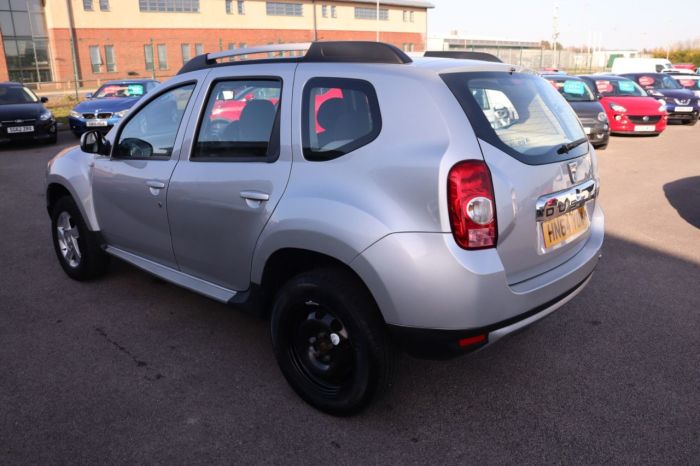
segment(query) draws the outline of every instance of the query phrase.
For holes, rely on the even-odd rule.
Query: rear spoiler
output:
[[[458,59],[462,59],[477,60],[491,62],[503,63],[501,59],[494,55],[488,53],[482,52],[458,51],[426,51],[423,57],[434,57]]]

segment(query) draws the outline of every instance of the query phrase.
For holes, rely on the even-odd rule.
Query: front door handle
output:
[[[269,194],[257,191],[242,191],[240,194],[243,199],[254,201],[258,201],[260,202],[269,200]]]
[[[166,183],[155,180],[148,180],[150,181],[146,181],[146,185],[150,188],[157,189],[164,189],[166,185],[164,184]]]

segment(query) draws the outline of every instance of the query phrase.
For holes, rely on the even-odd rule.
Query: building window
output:
[[[195,55],[200,55],[204,54],[203,44],[199,43],[198,43],[196,44],[195,45]]]
[[[145,67],[147,71],[153,71],[154,69],[154,63],[153,46],[149,44],[144,46]]]
[[[237,12],[240,16],[241,15],[245,14],[244,0],[238,0],[237,3]]]
[[[377,20],[377,8],[359,7],[355,7],[355,19],[366,19]],[[388,20],[388,9],[380,8],[379,11],[379,20]]]
[[[403,10],[403,22],[407,22],[408,20],[408,12],[407,10]]]
[[[191,58],[191,54],[190,45],[188,44],[181,44],[181,48],[183,64],[187,63]]]
[[[104,50],[105,54],[106,72],[116,72],[116,63],[114,51],[114,45],[105,45]]]
[[[245,43],[240,43],[239,46],[239,48],[243,49],[247,47],[247,44]]]
[[[0,29],[1,33],[0,50],[4,49],[4,59],[0,60],[0,68],[6,70],[10,81],[33,82],[43,82],[52,80],[47,32],[44,17],[44,11],[39,1],[13,1],[1,0],[0,5]]]
[[[337,18],[337,10],[335,5],[331,5],[331,17],[333,18]]]
[[[266,12],[268,16],[302,16],[302,4],[294,3],[272,2],[268,1],[266,4]]]
[[[165,44],[158,44],[157,47],[158,58],[159,66],[159,70],[167,70],[168,68],[167,55],[167,48]]]
[[[110,10],[109,5],[109,0],[99,0],[99,3],[100,11],[108,11]]]
[[[83,0],[83,7],[85,11],[93,11],[93,1],[91,0]]]
[[[91,63],[92,73],[101,73],[101,67],[102,63],[99,46],[89,46],[89,54]]]
[[[414,22],[414,11],[410,11],[410,22]]]
[[[199,0],[139,0],[139,7],[141,12],[199,12]]]
[[[233,0],[225,0],[225,10],[227,14],[233,14],[232,4]]]
[[[321,8],[322,17],[326,18],[327,16],[328,18],[328,6],[324,4]]]

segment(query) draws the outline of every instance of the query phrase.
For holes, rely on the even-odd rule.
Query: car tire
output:
[[[55,144],[56,144],[58,140],[58,136],[59,135],[55,134],[53,136],[47,139],[46,143],[50,145]]]
[[[52,228],[52,235],[55,252],[63,269],[68,276],[79,281],[94,279],[104,274],[108,270],[109,257],[101,248],[99,236],[88,229],[80,212],[73,199],[67,195],[57,200],[52,210],[51,220]]]
[[[596,151],[601,151],[606,149],[608,145],[606,142],[605,144],[597,145],[597,146],[595,145],[593,146]]]
[[[386,392],[392,380],[397,356],[396,349],[389,340],[383,320],[371,295],[353,274],[340,268],[322,268],[300,274],[283,285],[275,298],[271,318],[271,333],[274,352],[280,368],[287,381],[300,397],[319,410],[338,416],[352,415]]]
[[[696,125],[698,121],[698,118],[693,118],[693,119],[686,121],[685,121],[682,123],[686,126],[691,126],[691,127]]]

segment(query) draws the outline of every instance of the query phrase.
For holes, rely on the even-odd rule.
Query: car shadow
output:
[[[665,195],[672,207],[674,207],[678,213],[684,220],[697,228],[700,228],[700,176],[695,176],[681,179],[665,184],[663,187]]]

